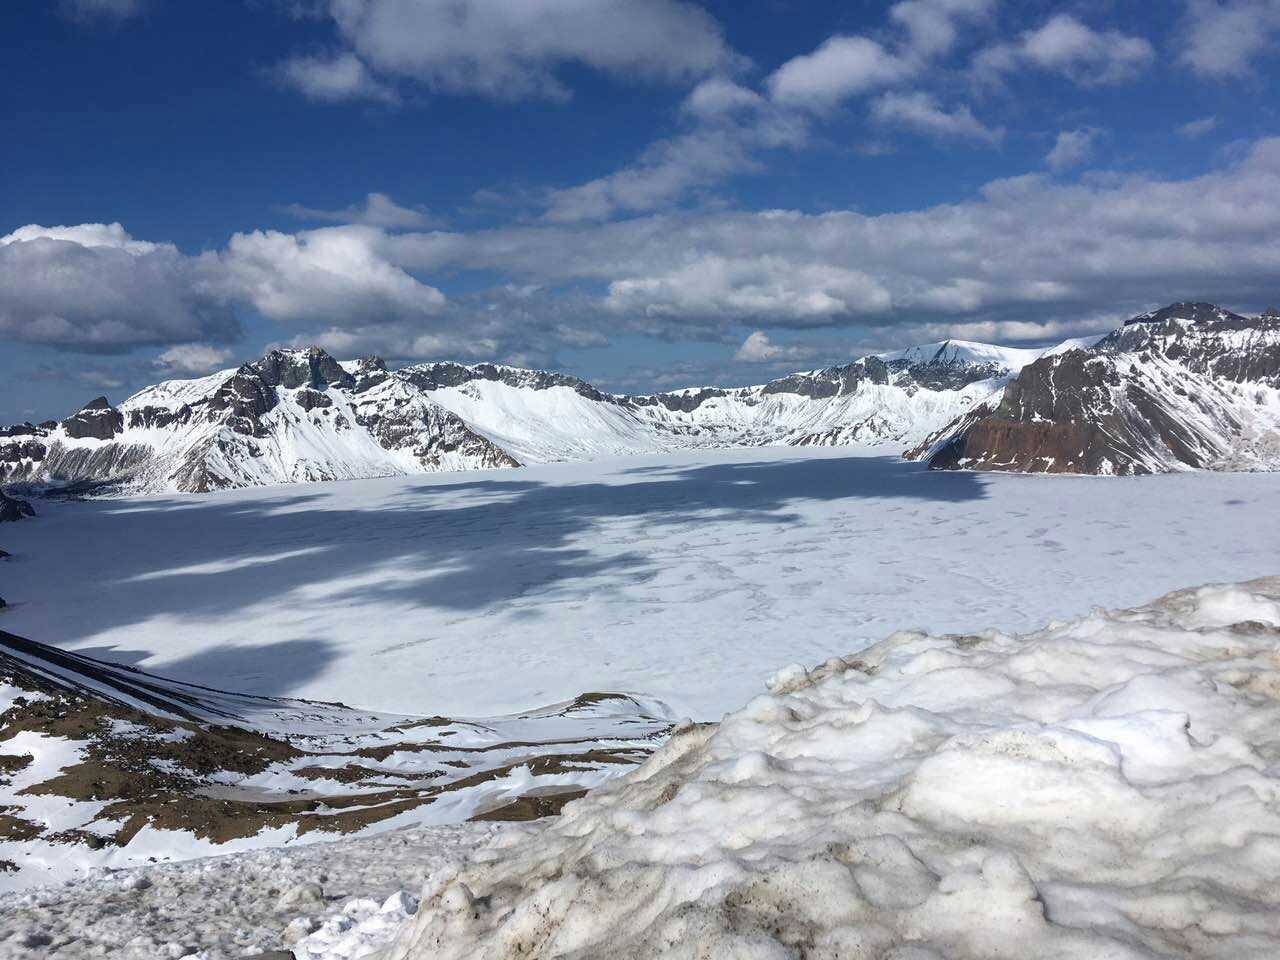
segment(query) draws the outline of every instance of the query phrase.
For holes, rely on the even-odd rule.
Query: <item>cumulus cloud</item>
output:
[[[1095,127],[1082,127],[1071,130],[1061,131],[1057,136],[1053,146],[1045,157],[1045,163],[1054,173],[1061,173],[1081,165],[1093,157],[1095,145],[1105,131]]]
[[[786,62],[766,79],[771,98],[779,103],[822,111],[829,109],[846,99],[896,85],[916,77],[932,59],[949,52],[957,41],[960,24],[965,21],[979,21],[988,17],[995,7],[995,0],[902,0],[889,8],[889,21],[901,29],[901,36],[883,41],[860,35],[841,35],[830,37],[811,53],[797,56]]]
[[[721,73],[703,79],[686,97],[679,112],[689,129],[651,144],[635,161],[609,174],[547,193],[546,218],[554,222],[607,218],[622,212],[645,212],[672,205],[731,176],[761,170],[760,153],[771,148],[799,148],[809,142],[812,122],[847,98],[901,84],[921,71],[930,59],[948,51],[957,39],[960,23],[980,20],[992,12],[995,0],[903,0],[889,8],[890,37],[883,42],[863,36],[834,36],[813,51],[787,61],[763,82],[764,95]],[[965,105],[947,111],[922,93],[884,99],[878,120],[936,138],[965,139],[990,143],[998,141],[1002,132],[983,125]]]
[[[993,181],[968,201],[871,216],[857,212],[729,211],[652,215],[608,223],[526,224],[469,232],[391,232],[367,226],[332,227],[292,234],[265,232],[237,234],[223,250],[186,258],[169,245],[136,240],[117,225],[22,229],[0,239],[0,334],[11,339],[82,346],[175,343],[223,345],[238,330],[227,304],[293,324],[300,339],[316,338],[343,354],[372,350],[401,357],[444,355],[549,361],[560,344],[597,345],[618,333],[725,342],[758,330],[765,336],[743,345],[743,358],[770,355],[776,330],[841,326],[875,331],[884,344],[956,334],[978,339],[1059,337],[1105,325],[1096,320],[1179,299],[1210,299],[1240,306],[1274,299],[1280,251],[1271,240],[1280,230],[1280,139],[1258,141],[1230,165],[1186,180],[1115,174],[1068,182],[1036,174]],[[509,280],[499,288],[448,300],[428,281],[459,271],[490,271]]]
[[[847,210],[814,215],[792,211],[738,212],[640,218],[595,226],[514,227],[471,234],[412,234],[389,238],[388,257],[411,270],[492,269],[546,283],[589,282],[606,286],[600,305],[617,325],[658,336],[720,338],[736,327],[806,327],[976,319],[1041,323],[1102,309],[1192,297],[1245,302],[1272,297],[1275,276],[1280,275],[1280,251],[1267,240],[1280,230],[1280,140],[1265,140],[1231,166],[1184,181],[1117,175],[1069,184],[1031,175],[992,182],[973,200],[874,217]]]
[[[713,78],[698,85],[685,99],[680,113],[691,122],[684,133],[651,143],[634,162],[607,175],[570,187],[549,191],[546,197],[546,219],[557,222],[607,218],[619,212],[647,212],[675,203],[687,195],[732,175],[762,169],[756,155],[761,149],[802,146],[810,132],[805,120],[777,107],[751,91],[723,78]]]
[[[810,54],[798,56],[786,62],[767,79],[771,96],[776,102],[818,109],[827,109],[850,97],[897,83],[915,72],[912,64],[888,50],[877,41],[861,36],[839,36],[830,38]]]
[[[395,203],[387,194],[376,192],[367,193],[364,205],[354,205],[338,210],[327,210],[309,207],[295,203],[282,206],[280,210],[300,220],[323,221],[345,224],[358,224],[389,229],[402,229],[419,228],[436,225],[436,221],[424,210],[403,207]]]
[[[339,102],[365,99],[393,103],[399,99],[391,86],[375,78],[360,58],[348,51],[328,56],[299,56],[288,59],[276,68],[275,75],[282,85],[296,89],[312,99],[327,102]]]
[[[325,0],[318,6],[332,21],[345,50],[337,59],[309,64],[328,68],[312,71],[313,86],[298,86],[321,99],[339,99],[325,91],[369,91],[367,73],[419,83],[433,90],[473,93],[500,99],[546,98],[563,99],[571,95],[557,73],[564,64],[579,64],[626,78],[685,82],[741,62],[725,43],[718,23],[699,7],[682,0],[490,0]],[[341,66],[347,83],[332,83],[327,75]]]
[[[906,93],[889,92],[881,95],[872,103],[871,114],[874,119],[883,124],[902,128],[931,138],[967,140],[996,146],[1004,137],[1003,129],[987,127],[975,117],[968,106],[960,106],[949,111],[942,107],[932,95],[921,91]]]
[[[1190,67],[1197,75],[1212,79],[1228,79],[1248,76],[1254,70],[1254,61],[1274,44],[1280,29],[1280,0],[1188,0],[1179,62]]]
[[[152,366],[165,374],[182,375],[199,375],[225,367],[232,361],[234,354],[231,349],[203,343],[191,343],[172,346],[161,353],[152,361]]]
[[[1218,127],[1219,122],[1216,116],[1210,116],[1188,122],[1177,127],[1175,131],[1179,137],[1189,140],[1197,140],[1209,134]]]
[[[902,0],[890,8],[890,19],[904,28],[908,36],[907,48],[916,56],[935,56],[947,53],[955,46],[958,36],[958,20],[978,21],[986,18],[993,12],[996,5],[995,0]]]
[[[16,341],[86,349],[114,350],[145,343],[156,344],[196,340],[226,342],[239,336],[240,326],[218,287],[219,271],[214,257],[186,257],[171,245],[134,240],[119,223],[47,227],[30,224],[0,238],[0,336]]]
[[[732,358],[735,362],[755,364],[776,364],[784,362],[801,362],[812,359],[817,353],[814,348],[805,345],[791,344],[779,344],[772,341],[764,331],[756,330],[750,334],[737,349]]]
[[[292,234],[269,230],[235,234],[220,257],[226,291],[270,319],[375,323],[438,314],[446,302],[440,290],[421,282],[387,260],[379,248],[384,233],[372,227],[348,226],[324,228]]]
[[[1142,37],[1126,35],[1116,30],[1094,30],[1070,14],[1057,14],[1037,29],[1024,32],[1016,41],[994,45],[980,52],[974,59],[974,73],[981,82],[996,83],[1007,75],[1023,68],[1034,68],[1064,76],[1085,87],[1120,83],[1135,77],[1155,61],[1155,52],[1150,42]]]

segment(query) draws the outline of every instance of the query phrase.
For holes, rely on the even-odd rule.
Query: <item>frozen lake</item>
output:
[[[934,631],[1021,630],[1104,606],[1133,605],[1186,585],[1280,573],[1280,475],[1189,474],[1130,479],[930,473],[894,458],[786,448],[699,452],[606,462],[95,502],[39,504],[40,518],[0,528],[0,545],[16,556],[0,567],[1,627],[14,633],[187,681],[259,694],[301,696],[396,712],[474,716],[508,713],[594,691],[629,691],[661,698],[678,714],[713,719],[763,690],[763,678],[782,665],[852,652],[898,628],[921,626]]]

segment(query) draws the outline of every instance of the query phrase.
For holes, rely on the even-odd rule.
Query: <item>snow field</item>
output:
[[[432,875],[423,892],[421,910],[380,960],[541,957],[836,958],[1149,960],[1153,957],[1274,958],[1280,951],[1280,671],[1280,577],[1250,583],[1183,591],[1139,609],[1095,613],[1023,636],[991,631],[959,637],[900,631],[856,655],[777,673],[769,691],[715,725],[688,726],[639,769],[567,807],[561,817],[504,831],[466,861]]]
[[[780,662],[819,662],[836,650],[855,650],[902,626],[954,632],[980,624],[1014,632],[1087,612],[1092,605],[1129,606],[1189,584],[1247,579],[1280,571],[1280,475],[1189,474],[1127,479],[929,473],[918,465],[838,449],[785,449],[690,452],[608,462],[91,502],[42,504],[41,517],[5,530],[3,630],[172,678],[250,694],[305,697],[402,715],[505,716],[593,691],[634,691],[667,703],[675,715],[712,720],[758,693],[760,678]]]

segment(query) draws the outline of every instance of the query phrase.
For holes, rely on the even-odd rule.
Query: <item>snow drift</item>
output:
[[[1280,577],[1183,591],[1138,609],[1102,612],[1019,637],[991,631],[964,636],[898,632],[854,657],[832,660],[810,672],[796,665],[774,676],[765,694],[716,725],[686,726],[639,769],[567,806],[561,818],[507,830],[469,859],[428,881],[416,919],[382,955],[383,960],[540,957],[927,958],[1275,958],[1280,949]]]

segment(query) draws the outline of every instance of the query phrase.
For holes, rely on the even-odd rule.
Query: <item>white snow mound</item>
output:
[[[427,882],[416,918],[382,954],[383,960],[557,958],[939,958],[1274,958],[1280,955],[1280,665],[1280,577],[1183,591],[1139,609],[1094,614],[1027,635],[934,636],[902,631],[852,657],[777,674],[768,692],[716,725],[687,726],[640,768],[568,806],[561,817],[513,829]]]

